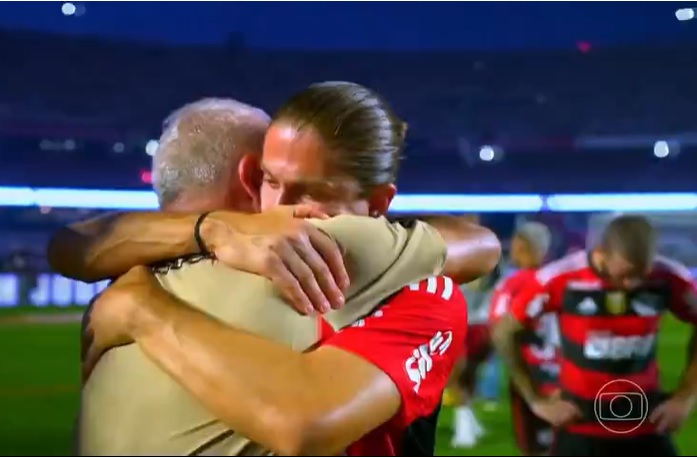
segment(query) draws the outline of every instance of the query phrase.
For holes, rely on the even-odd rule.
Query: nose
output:
[[[284,187],[280,189],[277,199],[277,205],[293,205],[298,203],[298,199],[296,193],[291,191]]]

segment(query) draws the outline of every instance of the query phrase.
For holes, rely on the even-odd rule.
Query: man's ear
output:
[[[260,159],[258,155],[249,154],[245,154],[241,159],[238,165],[238,174],[240,182],[245,191],[253,201],[255,207],[259,208],[260,194],[260,189],[263,175],[260,166]]]

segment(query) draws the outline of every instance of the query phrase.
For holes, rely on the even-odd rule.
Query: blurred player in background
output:
[[[471,407],[476,388],[477,376],[480,367],[487,362],[492,354],[492,348],[487,320],[488,308],[491,296],[493,279],[485,277],[460,287],[468,304],[468,331],[462,358],[455,367],[448,390],[451,403],[455,406],[454,425],[454,433],[451,443],[452,447],[462,447],[469,448],[475,446],[478,439],[484,434],[484,430],[475,415]]]
[[[490,308],[490,324],[493,329],[499,320],[508,313],[511,300],[535,279],[535,272],[543,263],[548,253],[551,243],[551,235],[549,229],[543,224],[536,222],[528,222],[519,227],[511,240],[510,253],[510,262],[517,270],[498,284],[494,291]],[[536,328],[520,333],[517,348],[539,395],[547,396],[552,394],[557,388],[558,362],[556,357],[558,345],[558,328],[556,315],[550,313],[541,317]],[[517,446],[523,455],[539,455],[547,453],[551,445],[553,431],[551,425],[536,416],[527,405],[513,384],[509,381],[513,431]]]
[[[552,455],[573,456],[627,455],[634,453],[655,456],[678,455],[669,434],[679,428],[693,407],[697,396],[697,351],[694,335],[687,349],[688,362],[681,382],[669,396],[660,391],[656,352],[657,335],[661,315],[668,310],[694,328],[697,324],[697,289],[691,275],[682,264],[656,255],[656,233],[648,218],[626,214],[611,221],[594,249],[569,255],[539,269],[532,280],[512,299],[510,315],[503,316],[493,332],[497,347],[510,367],[512,380],[534,414],[557,427]],[[535,329],[541,316],[551,312],[558,314],[561,339],[559,383],[562,397],[547,397],[538,392],[518,349],[516,337],[523,329]]]
[[[489,304],[494,285],[500,277],[500,266],[498,266],[488,275],[472,282],[462,285],[461,289],[466,299],[468,307],[468,330],[463,359],[459,360],[452,374],[447,393],[446,399],[448,403],[455,407],[454,416],[454,432],[451,442],[451,446],[469,448],[475,446],[478,438],[484,434],[484,430],[470,407],[475,394],[478,374],[480,367],[489,360],[492,355],[493,349],[490,338],[488,323]],[[479,222],[478,216],[470,216],[471,220]]]

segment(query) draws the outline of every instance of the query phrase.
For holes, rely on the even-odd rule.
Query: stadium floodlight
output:
[[[676,14],[675,12],[676,18],[680,21],[686,21],[694,19],[695,15],[695,9],[691,8],[683,8],[676,10]]]
[[[531,213],[544,211],[557,212],[597,212],[634,211],[638,212],[673,211],[697,211],[697,193],[597,193],[595,194],[552,194],[548,195],[530,194],[402,194],[395,197],[391,210],[396,213],[467,213]],[[41,207],[122,210],[152,210],[157,208],[157,199],[153,191],[94,189],[7,187],[0,187],[0,206],[21,207]]]

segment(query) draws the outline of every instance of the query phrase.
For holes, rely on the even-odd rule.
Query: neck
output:
[[[169,212],[186,213],[201,213],[209,211],[219,210],[225,207],[225,205],[222,199],[211,196],[195,195],[185,195],[168,204],[163,206],[162,209]]]

